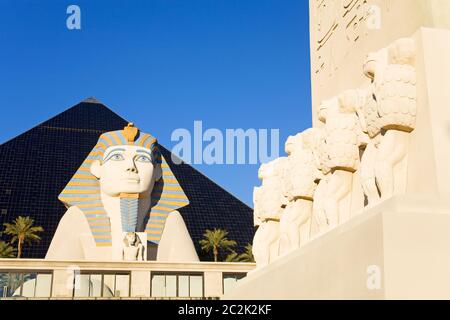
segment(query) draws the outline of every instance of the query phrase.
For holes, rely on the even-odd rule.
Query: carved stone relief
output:
[[[263,182],[261,187],[255,188],[255,223],[260,225],[255,238],[254,251],[258,267],[269,263],[279,256],[290,252],[332,229],[352,219],[352,197],[358,197],[357,202],[368,206],[372,206],[399,193],[405,193],[407,160],[410,132],[414,130],[417,114],[415,56],[415,44],[412,39],[404,38],[396,41],[388,47],[368,55],[362,71],[372,81],[368,87],[348,90],[321,103],[318,113],[318,117],[322,124],[291,137],[286,141],[286,152],[288,156],[261,166],[259,175]],[[360,1],[356,0],[344,0],[343,4],[347,15],[355,9]],[[334,1],[317,1],[326,10],[326,5]],[[359,186],[362,191],[356,192],[354,188]]]

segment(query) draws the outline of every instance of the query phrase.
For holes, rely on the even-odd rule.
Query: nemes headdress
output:
[[[141,132],[131,123],[122,130],[109,132],[101,135],[96,145],[61,193],[58,198],[68,207],[77,206],[85,215],[97,246],[112,246],[110,221],[101,201],[100,186],[99,180],[90,171],[91,164],[97,160],[102,161],[105,150],[112,146],[128,145],[139,146],[147,149],[151,152],[154,163],[161,164],[162,172],[162,178],[156,182],[151,195],[151,205],[148,212],[145,230],[148,241],[158,244],[161,238],[166,220],[170,213],[189,204],[188,199],[166,161],[160,152],[156,138],[148,134]],[[137,198],[130,195],[128,198],[126,194],[121,202],[122,224],[125,232],[134,232],[137,216],[131,212],[137,212]]]

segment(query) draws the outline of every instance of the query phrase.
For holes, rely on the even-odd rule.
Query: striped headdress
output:
[[[147,218],[145,231],[149,242],[159,244],[166,220],[170,213],[189,204],[188,199],[166,161],[160,152],[156,138],[140,131],[130,123],[124,130],[108,132],[101,135],[96,145],[61,193],[58,198],[68,207],[75,206],[82,210],[85,215],[97,246],[112,246],[110,221],[101,201],[100,186],[99,180],[90,171],[91,164],[97,160],[102,161],[104,153],[110,146],[131,145],[143,147],[151,151],[154,163],[162,164],[162,178],[156,182],[151,195],[152,199]]]

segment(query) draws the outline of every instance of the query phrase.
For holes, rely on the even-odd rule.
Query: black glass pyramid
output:
[[[35,224],[43,227],[42,241],[24,248],[24,257],[33,258],[44,258],[59,221],[67,209],[58,199],[58,195],[95,145],[101,133],[122,129],[128,122],[99,102],[94,98],[89,98],[58,115],[5,143],[0,146],[0,223],[3,231],[3,222],[11,222],[18,216],[30,216],[35,220]],[[226,191],[188,164],[174,165],[171,161],[170,151],[162,147],[162,153],[179,181],[190,201],[189,205],[180,210],[200,257],[205,256],[198,244],[206,228],[222,228],[229,231],[229,238],[238,242],[237,251],[242,252],[246,244],[253,241],[253,224],[252,209]],[[8,236],[2,234],[0,239],[8,241]]]

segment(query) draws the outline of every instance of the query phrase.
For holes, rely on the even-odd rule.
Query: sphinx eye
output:
[[[109,158],[108,156],[107,162],[109,160],[116,161],[120,161],[124,160],[124,156],[123,155],[119,153],[114,153],[116,154],[112,154]]]
[[[141,162],[148,163],[152,162],[151,161],[150,157],[143,155],[139,155],[138,157],[137,155],[136,161]]]

